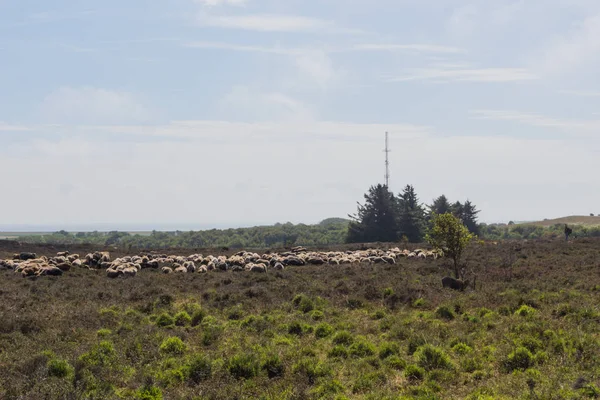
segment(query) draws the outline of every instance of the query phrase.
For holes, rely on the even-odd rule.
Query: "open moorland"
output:
[[[477,276],[475,286],[460,292],[443,288],[440,279],[448,274],[448,259],[399,256],[391,262],[363,257],[359,261],[296,266],[286,263],[281,270],[269,265],[266,273],[217,268],[203,272],[162,273],[162,268],[143,268],[132,275],[118,274],[111,280],[101,262],[64,267],[60,276],[26,276],[9,268],[0,269],[0,399],[563,399],[600,398],[600,239],[582,238],[567,243],[562,240],[512,241],[474,244],[465,255],[470,278]],[[110,251],[111,260],[128,255],[126,251],[107,248],[28,246],[12,241],[0,242],[0,259],[12,259],[14,253],[31,252],[51,258],[61,251],[85,255],[96,250]],[[195,249],[159,252],[183,256],[194,254],[234,257],[234,251]],[[347,245],[338,249],[355,253],[375,245]],[[261,255],[268,258],[286,252],[282,249]],[[386,258],[396,245],[381,247]]]

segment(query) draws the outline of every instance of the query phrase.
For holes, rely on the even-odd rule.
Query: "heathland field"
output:
[[[396,264],[372,264],[293,266],[264,273],[216,271],[205,273],[160,274],[160,270],[143,269],[133,278],[107,279],[106,271],[72,268],[61,276],[25,278],[11,270],[0,270],[0,399],[494,399],[579,399],[600,398],[600,240],[590,239],[506,242],[478,244],[465,255],[470,270],[477,272],[476,287],[461,292],[442,288],[441,278],[447,274],[446,260],[400,258]],[[49,255],[64,249],[24,247],[19,250]],[[16,251],[12,248],[0,252],[3,258]],[[172,251],[186,256],[194,251]]]

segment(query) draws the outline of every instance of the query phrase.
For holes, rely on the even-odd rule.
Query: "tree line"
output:
[[[401,241],[417,243],[423,242],[428,229],[434,215],[439,215],[450,213],[460,220],[470,232],[476,235],[480,235],[480,226],[477,221],[479,211],[473,203],[467,200],[463,203],[459,201],[451,203],[445,195],[441,195],[432,201],[431,205],[425,205],[420,202],[413,185],[407,185],[400,194],[395,195],[384,185],[379,184],[371,187],[364,196],[365,204],[358,203],[357,212],[349,216],[351,220],[349,224],[346,239],[346,243],[377,242],[394,242]]]

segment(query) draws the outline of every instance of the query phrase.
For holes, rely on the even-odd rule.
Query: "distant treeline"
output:
[[[188,231],[178,231],[164,232],[154,231],[148,235],[133,234],[125,232],[86,232],[72,233],[61,231],[46,235],[24,236],[19,237],[20,242],[68,245],[75,244],[88,244],[102,246],[109,246],[114,245],[126,248],[156,249],[165,248],[199,248],[226,247],[234,249],[239,248],[267,248],[286,247],[299,245],[308,246],[330,245],[344,243],[349,221],[341,218],[329,218],[315,225],[297,224],[288,223],[269,226],[220,230]]]
[[[523,224],[507,224],[479,224],[481,238],[489,240],[520,239],[549,239],[564,238],[564,224],[557,224],[547,227]],[[572,237],[600,237],[600,226],[593,226],[593,227],[577,225],[570,225],[573,231]]]

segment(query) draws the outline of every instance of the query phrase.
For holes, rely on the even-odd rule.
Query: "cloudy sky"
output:
[[[600,136],[600,3],[596,0],[133,0],[0,0],[0,166],[3,190],[0,202],[0,225],[28,224],[62,226],[106,223],[118,228],[126,224],[236,226],[292,221],[309,223],[354,212],[368,186],[383,181],[384,132],[389,131],[391,147],[391,187],[395,192],[412,183],[424,203],[443,193],[453,200],[469,199],[481,209],[480,219],[486,222],[540,219],[576,214],[600,213],[600,187],[598,183]]]

